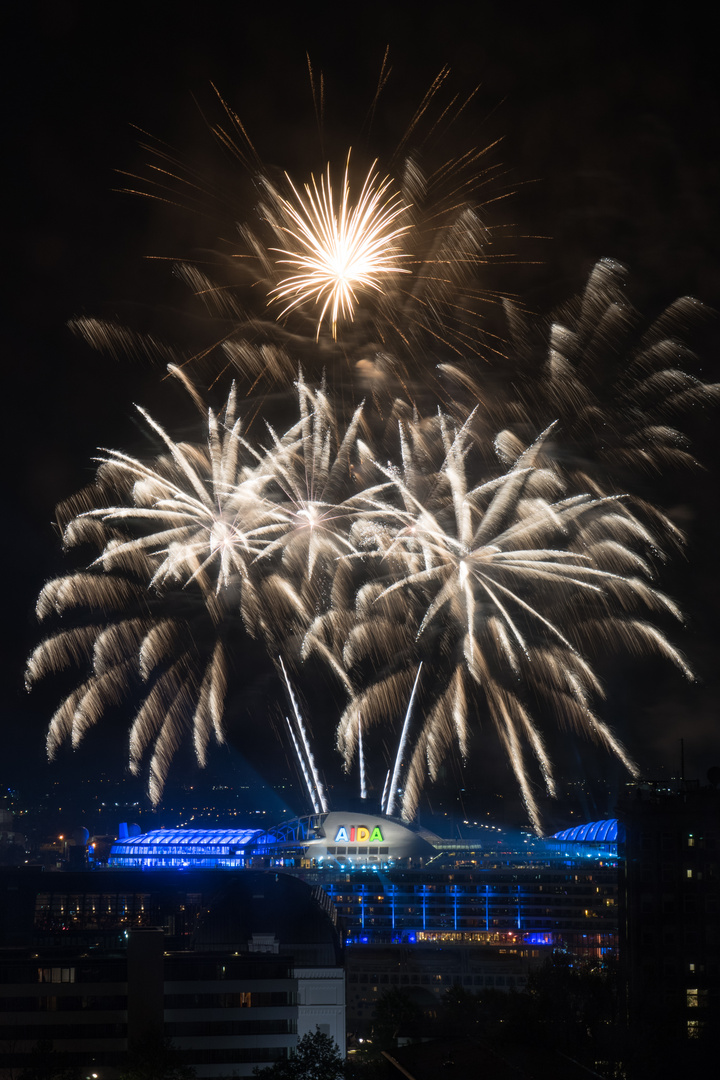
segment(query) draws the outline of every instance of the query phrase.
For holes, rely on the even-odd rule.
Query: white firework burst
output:
[[[293,270],[271,290],[271,299],[288,302],[280,315],[310,303],[320,308],[317,323],[317,337],[327,313],[333,338],[337,336],[337,324],[340,317],[352,322],[359,291],[383,292],[383,279],[389,275],[408,274],[409,270],[401,265],[402,255],[398,242],[410,226],[397,223],[408,209],[399,194],[393,191],[390,178],[379,180],[375,162],[366,177],[356,202],[352,203],[349,177],[350,157],[348,153],[339,201],[333,194],[330,164],[318,183],[313,174],[303,196],[288,177],[295,201],[279,198],[279,207],[288,222],[282,228],[293,245],[291,249],[276,249],[285,257],[277,261],[279,266],[288,266]]]
[[[553,768],[540,722],[530,712],[529,700],[540,701],[558,720],[604,745],[635,775],[638,769],[614,733],[597,715],[591,701],[602,696],[602,688],[588,657],[609,649],[659,652],[692,678],[688,665],[659,629],[643,617],[643,612],[681,617],[675,604],[650,585],[651,567],[641,550],[656,548],[652,535],[615,498],[565,494],[559,474],[540,464],[547,431],[519,456],[509,471],[473,485],[467,460],[472,456],[471,419],[458,431],[442,416],[437,423],[445,457],[438,472],[431,472],[405,437],[403,469],[379,466],[389,483],[368,499],[374,511],[375,548],[373,580],[356,594],[352,625],[340,645],[345,671],[361,670],[372,655],[377,676],[359,689],[341,719],[338,745],[349,761],[355,753],[359,713],[366,723],[380,722],[397,707],[398,692],[407,690],[419,659],[429,667],[423,699],[424,717],[405,781],[403,816],[413,818],[427,771],[435,779],[454,741],[464,757],[471,752],[472,716],[483,701],[504,749],[535,829],[542,830],[527,752],[537,761],[548,795],[555,795]],[[317,620],[309,633],[323,642],[328,620]]]

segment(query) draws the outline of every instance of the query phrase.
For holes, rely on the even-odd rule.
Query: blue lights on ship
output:
[[[567,842],[617,843],[618,833],[618,819],[612,818],[588,823],[563,830],[553,835],[552,839]]]
[[[247,866],[252,854],[262,853],[272,859],[287,839],[286,826],[273,832],[256,829],[159,829],[140,835],[121,835],[112,848],[108,864],[115,867],[159,868],[197,867],[239,869]],[[606,819],[576,826],[560,831],[542,842],[550,852],[553,848],[558,853],[588,858],[602,855],[617,856],[618,819]],[[324,861],[319,848],[314,854],[321,865]],[[358,869],[364,868],[359,858],[355,861]]]
[[[395,820],[337,813],[312,815],[271,829],[159,829],[139,836],[124,830],[112,848],[108,863],[117,868],[184,870],[216,869],[241,870],[249,868],[280,870],[302,876],[310,873],[314,886],[325,894],[325,902],[343,919],[346,944],[478,942],[511,948],[570,948],[584,955],[600,956],[614,949],[617,919],[617,819],[585,823],[530,842],[526,833],[505,840],[500,851],[486,839],[447,841],[428,833],[420,837]],[[357,836],[378,827],[383,844],[358,843]],[[340,845],[336,839],[343,826],[351,843]]]
[[[109,862],[110,866],[155,868],[166,867],[242,868],[246,864],[245,848],[266,835],[262,830],[180,830],[162,829],[120,840],[112,847]]]

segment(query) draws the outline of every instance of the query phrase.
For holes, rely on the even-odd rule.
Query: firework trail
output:
[[[328,812],[328,807],[324,789],[320,779],[297,701],[294,693],[284,664],[281,657],[278,657],[283,676],[289,695],[296,721],[297,727],[301,737],[304,753],[301,762],[304,773],[305,769],[304,761],[308,763],[312,779],[312,800],[316,812]],[[299,752],[299,747],[295,741],[296,749]]]
[[[358,753],[360,776],[360,799],[367,799],[367,793],[364,750],[363,746],[362,725],[362,717],[358,716]]]
[[[300,766],[307,790],[309,798],[315,813],[320,813],[322,809],[318,796],[317,790],[313,783],[305,756],[301,750],[295,730],[288,716],[285,717],[287,727],[295,753],[296,758]]]
[[[422,668],[422,661],[421,661],[416,675],[403,725],[390,786],[390,790],[386,813],[390,816],[394,815],[396,798],[399,793],[399,775],[407,745],[409,729],[413,706]]]
[[[391,776],[391,769],[388,769],[386,775],[381,802],[381,812],[386,814],[386,805],[387,795],[389,787]]]

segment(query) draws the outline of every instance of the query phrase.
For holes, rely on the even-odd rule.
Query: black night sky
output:
[[[462,132],[480,146],[502,139],[491,155],[498,167],[497,194],[514,193],[488,208],[494,224],[511,223],[519,263],[496,270],[498,291],[519,293],[533,310],[545,312],[579,290],[596,259],[610,255],[629,266],[630,298],[649,320],[678,295],[692,293],[713,309],[720,304],[720,262],[717,25],[708,25],[699,3],[640,5],[444,3],[426,10],[400,3],[358,5],[338,16],[337,5],[105,3],[60,0],[19,6],[3,15],[5,94],[5,314],[3,328],[5,467],[1,783],[23,788],[59,780],[62,786],[104,769],[120,780],[126,772],[121,730],[98,729],[81,749],[50,767],[44,761],[44,731],[55,701],[50,685],[26,695],[22,678],[25,658],[40,638],[33,607],[42,583],[65,567],[52,522],[55,504],[92,478],[92,457],[99,445],[143,453],[143,436],[132,409],[135,401],[169,424],[185,423],[191,415],[156,366],[96,354],[66,328],[69,318],[101,315],[179,341],[196,316],[187,290],[154,255],[180,256],[214,246],[213,217],[196,218],[115,190],[125,184],[116,171],[137,172],[146,160],[136,126],[168,142],[231,202],[237,185],[238,219],[252,210],[247,176],[216,148],[202,113],[213,116],[212,82],[237,111],[265,163],[303,176],[320,163],[305,52],[325,77],[328,140],[351,144],[367,113],[386,46],[393,71],[377,111],[376,135],[383,148],[398,141],[418,101],[443,65],[448,64],[458,93],[480,86]],[[704,470],[639,482],[638,489],[663,506],[688,534],[686,558],[673,561],[662,583],[688,615],[688,627],[673,634],[700,677],[693,687],[668,667],[629,662],[602,671],[610,687],[610,717],[650,777],[678,771],[680,737],[684,738],[687,777],[700,778],[720,760],[718,614],[717,408],[693,417],[689,432]],[[234,751],[218,750],[204,778],[181,754],[176,775],[210,786],[214,777],[232,784],[245,744],[238,732]],[[713,315],[690,336],[706,381],[720,380],[720,323]],[[250,757],[271,782],[285,770],[285,752],[273,734],[262,754],[253,734]],[[583,767],[592,781],[605,770],[621,783],[617,766],[583,746]],[[330,750],[320,755],[327,769],[334,765]]]

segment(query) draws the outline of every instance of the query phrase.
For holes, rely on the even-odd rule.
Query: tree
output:
[[[482,1012],[482,1003],[479,995],[465,988],[460,983],[455,983],[452,987],[448,988],[443,996],[440,1018],[440,1029],[445,1037],[466,1037],[477,1034],[477,1030],[481,1020]]]
[[[28,1058],[27,1065],[20,1074],[19,1080],[77,1080],[78,1074],[78,1069],[67,1065],[63,1059],[63,1055],[53,1050],[51,1040],[41,1040],[36,1044]]]
[[[166,1039],[157,1034],[149,1033],[135,1045],[128,1055],[127,1063],[121,1073],[120,1080],[194,1080],[196,1073],[192,1067],[184,1063],[182,1052],[173,1047],[170,1039]]]
[[[341,1080],[345,1073],[344,1064],[337,1045],[330,1036],[322,1032],[318,1029],[313,1033],[308,1033],[299,1040],[294,1056],[266,1068],[254,1068],[254,1074],[265,1080]]]
[[[405,988],[391,988],[382,993],[377,1000],[373,1015],[373,1039],[380,1049],[389,1049],[397,1045],[398,1034],[416,1036],[422,1034],[424,1019],[422,1010]]]

